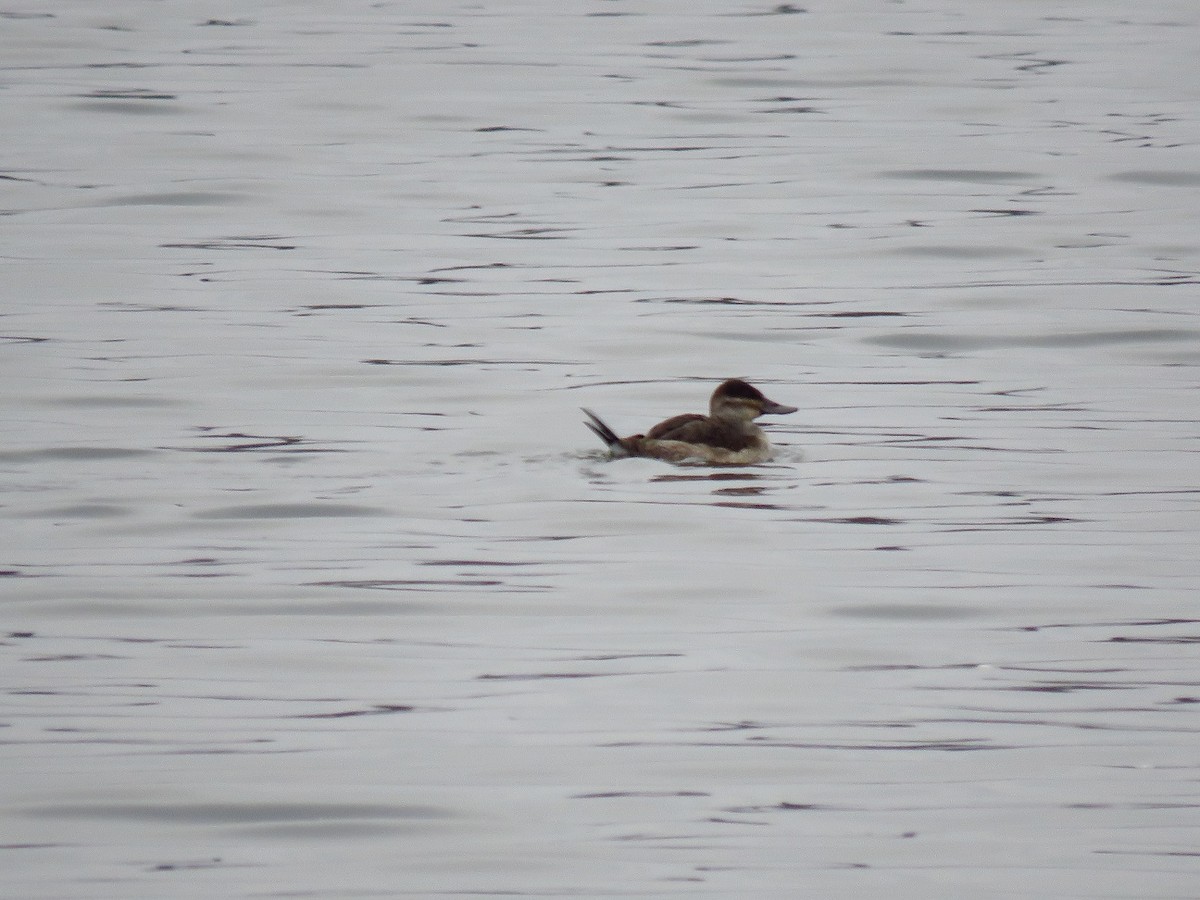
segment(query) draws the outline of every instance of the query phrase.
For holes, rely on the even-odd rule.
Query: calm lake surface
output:
[[[0,9],[0,415],[1,895],[14,898],[587,897],[1195,898],[1200,884],[1200,302],[1200,9],[1192,2],[670,2],[81,2],[50,0]],[[581,421],[587,405],[625,434],[704,405],[716,382],[737,375],[801,412],[767,421],[778,455],[770,465],[722,470],[608,458]]]

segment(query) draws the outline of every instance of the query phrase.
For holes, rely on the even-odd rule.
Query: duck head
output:
[[[718,419],[748,422],[764,414],[786,414],[796,412],[798,408],[778,403],[769,399],[756,388],[741,379],[732,379],[724,382],[715,390],[710,400],[710,416]]]

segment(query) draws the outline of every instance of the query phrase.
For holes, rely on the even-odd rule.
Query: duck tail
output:
[[[627,451],[620,437],[601,419],[593,412],[586,408],[581,408],[589,420],[584,423],[612,452],[625,454]]]

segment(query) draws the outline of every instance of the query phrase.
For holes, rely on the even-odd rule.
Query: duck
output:
[[[764,414],[777,415],[796,412],[797,408],[772,401],[756,388],[742,379],[729,379],[720,384],[711,395],[708,415],[694,414],[677,415],[659,423],[645,433],[622,438],[590,409],[582,408],[588,419],[584,424],[618,457],[648,457],[675,463],[721,466],[752,465],[768,461],[772,456],[772,449],[765,433],[753,420]]]

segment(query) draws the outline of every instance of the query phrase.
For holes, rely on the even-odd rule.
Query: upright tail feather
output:
[[[589,420],[584,423],[612,452],[625,455],[627,451],[619,436],[602,420],[591,410],[582,408]]]

